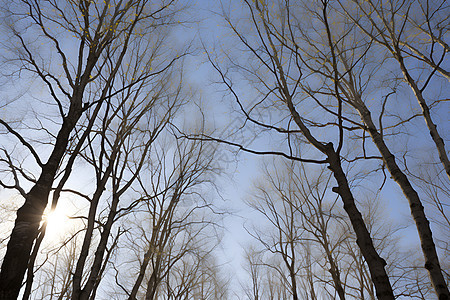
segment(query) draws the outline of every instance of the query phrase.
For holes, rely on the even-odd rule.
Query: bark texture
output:
[[[296,110],[290,98],[287,98],[286,102],[294,120],[301,130],[305,137],[310,143],[327,156],[327,161],[329,164],[329,168],[332,172],[338,184],[338,188],[333,188],[333,191],[339,194],[344,204],[344,209],[349,217],[357,238],[357,243],[368,265],[375,288],[378,299],[394,299],[393,291],[386,272],[384,268],[386,265],[386,261],[379,256],[374,246],[370,235],[360,212],[357,208],[346,177],[341,165],[340,157],[334,148],[331,142],[325,145],[321,143],[314,138],[309,130],[302,121],[300,116]]]
[[[394,299],[393,291],[384,267],[386,266],[385,260],[380,257],[376,251],[371,238],[361,214],[356,206],[353,196],[349,187],[347,179],[340,163],[340,159],[333,148],[333,144],[329,143],[327,146],[327,153],[329,165],[338,184],[338,188],[333,188],[333,191],[339,194],[344,203],[344,209],[347,213],[349,217],[357,237],[357,243],[366,261],[370,271],[372,280],[376,289],[376,294],[378,299]]]
[[[395,55],[395,56],[400,65],[403,74],[405,79],[408,83],[413,91],[416,98],[421,108],[422,112],[427,128],[429,129],[430,135],[437,148],[440,160],[447,174],[447,176],[450,180],[450,162],[445,148],[445,144],[443,139],[440,135],[435,124],[432,119],[429,107],[424,97],[422,92],[417,85],[416,81],[411,77],[404,63],[403,58],[400,54]],[[400,49],[396,49],[397,53],[399,53]]]
[[[417,193],[409,181],[407,177],[402,171],[396,163],[394,155],[390,152],[381,135],[376,128],[373,122],[369,111],[364,105],[360,103],[357,108],[363,121],[366,125],[373,141],[382,156],[384,162],[395,182],[398,184],[409,203],[410,208],[419,236],[423,253],[425,258],[425,267],[428,271],[434,288],[440,300],[444,300],[449,299],[449,291],[441,269],[429,222],[425,214],[423,205]]]
[[[71,133],[82,114],[81,97],[74,97],[70,108],[68,114],[65,118],[56,139],[54,148],[46,164],[43,165],[40,177],[35,184],[26,195],[24,204],[17,212],[17,217],[7,247],[0,274],[0,300],[17,299],[28,264],[33,244],[37,237],[44,210],[47,205],[50,192],[60,163],[66,150]]]

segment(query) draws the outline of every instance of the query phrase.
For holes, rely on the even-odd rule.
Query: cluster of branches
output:
[[[185,4],[172,0],[150,1],[53,1],[25,0],[4,3],[2,9],[7,35],[1,43],[7,50],[2,60],[11,82],[30,84],[30,89],[1,107],[9,112],[30,106],[24,115],[2,113],[0,121],[2,142],[0,159],[2,176],[0,187],[18,192],[22,199],[11,234],[2,241],[2,264],[0,274],[0,299],[65,299],[95,299],[99,292],[117,299],[168,299],[222,297],[226,292],[226,282],[219,274],[213,251],[217,244],[216,215],[207,192],[212,186],[216,168],[214,147],[198,142],[177,139],[170,127],[181,107],[187,105],[187,93],[183,86],[182,60],[190,51],[189,47],[171,41],[171,32],[182,22]],[[62,235],[62,240],[45,241],[47,222],[45,218],[46,210],[53,211],[58,206],[64,206],[73,230]]]
[[[439,299],[448,299],[449,265],[441,258],[450,255],[447,239],[450,225],[445,202],[449,195],[450,165],[445,145],[445,125],[437,125],[449,99],[444,93],[450,77],[446,65],[448,26],[448,9],[445,1],[395,0],[379,1],[341,0],[337,1],[243,0],[238,9],[222,12],[232,41],[205,54],[239,112],[237,129],[249,143],[203,134],[189,134],[175,126],[178,114],[189,102],[184,90],[182,60],[191,50],[173,40],[172,30],[183,23],[184,4],[174,0],[55,1],[19,0],[3,3],[1,10],[7,36],[2,39],[4,76],[22,94],[1,102],[0,128],[0,186],[21,196],[10,236],[0,238],[3,255],[0,277],[0,299],[58,298],[93,299],[101,293],[117,299],[224,299],[227,295],[227,283],[219,272],[213,250],[217,246],[214,208],[206,192],[218,170],[214,141],[254,154],[281,156],[290,163],[266,168],[264,179],[249,204],[267,220],[270,230],[247,229],[260,246],[248,252],[248,269],[252,279],[246,294],[250,298],[365,298],[392,299],[402,296],[426,299],[434,292]],[[398,185],[409,205],[423,254],[415,265],[392,244],[392,233],[381,226],[376,207],[377,197],[366,193],[369,205],[363,206],[357,186],[376,180],[381,191],[389,179]],[[68,204],[67,196],[76,207],[69,217],[76,226],[60,243],[46,244],[45,210]],[[252,147],[262,138],[271,149],[257,150]],[[314,171],[302,164],[328,166]],[[386,202],[389,210],[397,199]]]
[[[447,264],[444,259],[448,254],[448,243],[437,247],[430,220],[447,236],[449,228],[445,199],[448,193],[450,175],[448,157],[443,136],[445,129],[439,131],[435,121],[441,118],[440,109],[444,110],[448,100],[444,93],[449,80],[445,57],[449,49],[445,41],[448,36],[448,8],[444,1],[351,1],[274,1],[257,0],[243,2],[246,10],[224,7],[222,16],[234,39],[226,44],[233,44],[233,51],[222,45],[220,53],[208,51],[209,60],[239,111],[242,122],[239,128],[276,141],[285,140],[286,144],[262,151],[256,149],[251,145],[209,136],[196,136],[195,138],[218,141],[254,154],[281,156],[292,161],[327,165],[337,185],[331,189],[341,200],[365,266],[360,268],[368,279],[360,285],[361,297],[367,293],[379,299],[393,299],[401,295],[413,295],[393,288],[398,279],[387,271],[392,268],[394,262],[378,245],[376,236],[355,197],[354,176],[359,176],[349,171],[358,167],[375,175],[366,180],[377,180],[379,172],[383,179],[379,185],[381,190],[387,180],[386,169],[390,174],[390,178],[398,185],[409,204],[410,213],[416,227],[423,255],[423,264],[417,268],[428,271],[428,280],[416,294],[420,296],[430,282],[438,299],[449,299]],[[313,275],[309,275],[312,258],[305,258],[303,266],[294,265],[296,249],[291,244],[301,239],[302,232],[292,229],[311,230],[319,225],[297,220],[297,215],[304,216],[303,208],[311,199],[305,195],[302,206],[291,204],[288,210],[284,205],[286,196],[292,204],[297,193],[302,195],[302,190],[292,192],[275,184],[276,175],[269,171],[270,182],[278,191],[278,205],[274,205],[264,189],[262,200],[255,208],[267,218],[275,229],[276,241],[263,239],[260,235],[254,234],[268,252],[280,254],[278,258],[286,264],[282,271],[276,262],[270,264],[293,298],[315,297]],[[342,299],[353,294],[351,283],[343,283],[333,255],[327,255],[327,248],[320,251],[327,257],[327,262],[321,264],[328,266],[336,294]],[[255,274],[261,259],[249,253],[250,273]],[[251,298],[258,299],[258,275],[254,275]],[[308,279],[300,289],[294,279],[300,274],[300,268]],[[426,216],[424,207],[427,203],[429,209],[435,208],[432,219]],[[425,135],[419,135],[417,128],[425,128]],[[426,154],[419,152],[425,149],[421,145],[428,145]],[[421,185],[430,197],[423,195]],[[309,294],[300,296],[299,289]],[[404,283],[403,288],[415,286]],[[441,248],[441,260],[437,256]]]
[[[248,205],[256,211],[260,217],[258,224],[250,224],[247,230],[256,242],[246,254],[246,268],[251,280],[243,285],[249,299],[283,298],[302,299],[320,299],[324,298],[343,299],[375,299],[376,295],[370,272],[362,254],[356,243],[356,237],[344,212],[338,205],[339,199],[330,191],[331,177],[325,168],[316,168],[302,164],[277,160],[264,168],[263,175],[255,185],[255,189],[248,201]],[[359,192],[359,205],[364,213],[364,219],[370,233],[374,240],[375,247],[381,254],[389,259],[387,273],[393,280],[393,290],[395,294],[410,297],[430,297],[433,289],[421,271],[422,278],[418,277],[411,257],[418,257],[411,251],[406,251],[399,245],[400,239],[392,225],[386,222],[385,211],[378,195],[365,186],[364,191]]]

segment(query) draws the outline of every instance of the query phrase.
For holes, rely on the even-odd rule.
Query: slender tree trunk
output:
[[[289,269],[290,273],[292,289],[292,293],[293,298],[291,299],[295,300],[298,300],[297,288],[297,284],[294,270],[294,266],[292,265]]]
[[[13,299],[17,299],[21,286],[28,264],[33,244],[38,235],[39,227],[45,207],[47,206],[50,192],[60,163],[63,157],[67,147],[70,135],[82,113],[81,102],[81,97],[77,98],[73,97],[78,100],[73,100],[67,116],[64,120],[61,128],[57,136],[54,148],[46,164],[42,166],[41,174],[36,183],[27,194],[23,205],[17,212],[17,217],[10,237],[0,273],[0,300]]]
[[[285,92],[286,102],[293,119],[302,132],[306,139],[316,148],[326,155],[329,168],[332,172],[339,186],[332,189],[339,194],[344,204],[344,209],[349,217],[357,238],[357,243],[368,265],[373,282],[375,286],[378,299],[382,300],[386,299],[393,300],[394,298],[393,291],[386,272],[384,268],[386,264],[385,260],[380,257],[376,251],[371,238],[361,214],[356,206],[355,201],[352,194],[345,174],[342,169],[340,157],[334,149],[332,142],[325,145],[316,139],[305,125],[295,108],[288,92]]]
[[[330,269],[329,271],[332,277],[334,285],[335,288],[340,300],[345,300],[345,294],[344,290],[342,286],[342,283],[340,279],[340,274],[339,269],[328,246],[328,241],[325,241],[325,245],[324,246],[328,261],[330,265]]]
[[[397,164],[394,155],[390,152],[381,135],[376,128],[373,122],[369,111],[361,101],[358,101],[357,108],[363,121],[366,125],[374,143],[378,149],[394,181],[399,185],[409,202],[410,209],[418,231],[422,249],[425,259],[425,267],[428,271],[434,288],[440,300],[445,300],[450,298],[448,288],[441,269],[429,222],[425,214],[424,209],[418,194],[412,186],[407,177],[401,170]]]
[[[323,240],[320,242],[325,252],[328,262],[330,265],[329,273],[331,274],[333,281],[335,289],[338,295],[340,300],[345,300],[345,294],[340,277],[340,273],[339,268],[333,256],[333,252],[330,248],[330,243],[327,236],[327,222],[324,218],[324,213],[322,209],[322,204],[319,204],[318,211],[316,209],[316,214],[318,214],[319,223],[320,229],[320,235],[322,236]]]
[[[92,235],[95,228],[95,221],[96,213],[100,198],[103,193],[107,181],[111,172],[113,163],[112,165],[111,161],[103,176],[97,183],[97,187],[91,202],[88,215],[88,223],[82,246],[73,277],[72,299],[82,299],[84,292],[82,289],[82,280],[84,268],[87,260],[92,239]]]
[[[151,255],[153,252],[152,248],[150,246],[150,249],[145,253],[143,262],[141,264],[138,276],[134,284],[131,292],[128,298],[128,300],[136,300],[137,293],[142,283]]]
[[[40,229],[36,241],[32,250],[32,252],[29,259],[27,271],[27,275],[24,293],[23,292],[22,300],[27,300],[30,298],[32,290],[32,286],[34,278],[34,266],[38,253],[39,248],[42,242],[45,235],[47,224],[43,224]]]
[[[102,266],[103,260],[111,230],[116,214],[117,208],[119,201],[119,197],[114,194],[113,198],[111,210],[110,210],[106,224],[103,226],[103,230],[101,234],[101,238],[94,256],[94,260],[90,272],[89,277],[81,293],[77,294],[78,299],[74,297],[71,299],[76,299],[85,300],[89,299],[92,292],[94,288],[96,283],[101,275],[100,272]]]
[[[85,266],[89,253],[89,249],[91,245],[92,237],[95,227],[95,220],[98,204],[113,170],[114,166],[120,147],[120,143],[116,140],[113,146],[113,150],[108,160],[108,165],[100,178],[97,178],[96,188],[89,207],[87,228],[85,233],[82,246],[73,277],[72,299],[88,299],[84,297],[89,297],[89,293],[82,289],[82,279]],[[103,253],[100,254],[103,258]],[[97,257],[100,253],[96,254]]]
[[[317,300],[317,296],[315,290],[313,278],[313,272],[311,266],[312,265],[311,260],[311,255],[310,251],[309,246],[308,244],[308,248],[306,252],[307,274],[307,282],[309,286],[309,291],[311,299],[312,300]],[[305,293],[308,300],[308,293]]]
[[[291,261],[289,261],[289,256],[288,258],[287,254],[283,254],[283,259],[289,271],[289,276],[291,280],[291,287],[292,299],[294,300],[298,300],[297,285],[295,270],[295,258],[291,259]],[[291,243],[291,248],[293,248],[293,243]]]
[[[440,161],[443,165],[449,179],[450,179],[450,163],[445,147],[444,141],[437,130],[437,125],[432,121],[430,110],[423,96],[422,92],[419,88],[416,83],[412,78],[407,70],[401,55],[397,54],[395,57],[399,63],[403,74],[405,79],[408,83],[413,91],[418,102],[422,110],[422,113],[432,139],[435,144],[438,151]],[[396,51],[400,51],[398,48]]]
[[[357,236],[357,243],[366,261],[370,271],[372,279],[376,288],[377,299],[394,299],[393,291],[386,272],[384,268],[386,264],[385,260],[380,257],[376,251],[371,238],[361,214],[355,204],[355,201],[349,187],[347,179],[342,169],[340,159],[333,148],[333,144],[331,143],[326,144],[329,166],[339,186],[332,189],[339,194],[344,203],[344,209],[347,213]]]
[[[159,255],[153,269],[152,274],[147,284],[147,289],[145,297],[145,300],[154,300],[157,291],[158,283],[159,285],[158,275],[160,267],[160,257]]]

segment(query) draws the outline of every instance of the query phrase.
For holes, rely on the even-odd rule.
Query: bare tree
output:
[[[302,58],[298,51],[294,52],[280,42],[280,36],[290,35],[295,26],[288,27],[292,12],[289,4],[277,3],[277,8],[263,1],[252,2],[244,1],[248,11],[246,27],[254,32],[243,32],[229,16],[225,15],[225,20],[240,44],[249,55],[245,57],[246,62],[235,61],[230,55],[226,56],[231,69],[225,71],[219,61],[209,56],[211,64],[215,68],[223,82],[237,102],[238,108],[245,117],[244,124],[258,128],[263,131],[282,134],[287,139],[287,152],[277,151],[258,151],[233,142],[205,136],[197,137],[204,139],[217,141],[231,145],[249,153],[280,155],[293,160],[310,163],[328,164],[338,185],[332,190],[339,194],[357,237],[357,242],[368,265],[380,299],[394,299],[392,288],[385,270],[386,262],[378,254],[360,212],[357,207],[342,165],[341,153],[345,143],[345,129],[343,111],[343,99],[339,97],[334,99],[333,110],[325,110],[326,114],[317,111],[309,112],[305,109],[308,101],[314,102],[314,98],[308,99],[298,93],[299,85],[303,81],[302,68]],[[247,105],[230,79],[232,69],[242,72],[255,89],[258,99]],[[300,151],[300,140],[304,142],[317,152],[313,159],[297,155]],[[336,136],[329,136],[329,132],[323,133],[320,140],[317,127],[327,127],[331,125],[337,125]],[[323,1],[314,13],[326,19],[328,11],[328,2]],[[307,116],[321,118],[315,121],[309,120]],[[297,127],[291,130],[292,122]],[[280,29],[281,35],[276,31]]]
[[[269,298],[272,299],[286,299],[293,296],[291,292],[284,282],[277,270],[271,267],[280,263],[283,264],[283,262],[272,259],[273,260],[268,260],[265,256],[263,251],[256,250],[257,247],[251,247],[246,253],[246,264],[245,268],[250,278],[248,284],[243,286],[247,298],[253,300]],[[298,293],[303,297],[307,298],[308,292],[304,292],[301,288]]]
[[[15,129],[3,118],[0,122],[9,135],[16,137],[19,142],[33,157],[35,165],[39,170],[35,179],[20,171],[20,179],[31,182],[31,187],[27,193],[19,182],[18,167],[12,167],[13,185],[2,181],[2,186],[17,189],[25,199],[23,206],[18,210],[16,222],[10,238],[0,274],[0,299],[13,299],[17,297],[30,256],[33,243],[38,235],[39,225],[57,174],[62,170],[63,174],[58,185],[63,186],[69,175],[78,150],[87,137],[87,134],[82,135],[70,157],[67,161],[63,159],[75,129],[87,109],[92,108],[91,118],[95,118],[106,99],[111,96],[110,91],[114,85],[116,92],[137,84],[144,78],[123,82],[122,88],[115,84],[114,77],[122,66],[130,46],[144,41],[144,32],[159,24],[163,24],[167,20],[162,16],[174,14],[171,8],[175,1],[162,1],[162,6],[154,7],[145,1],[127,1],[95,3],[88,1],[62,4],[58,2],[26,1],[17,1],[8,3],[4,11],[7,16],[10,36],[13,44],[18,43],[19,48],[12,46],[10,50],[15,50],[10,62],[18,67],[15,72],[33,74],[48,88],[48,95],[53,103],[49,104],[49,109],[55,107],[60,119],[55,119],[55,129],[40,127],[42,131],[48,130],[50,142],[44,153],[38,154],[41,149],[31,143],[28,136]],[[37,43],[50,43],[55,51],[39,53],[35,51]],[[65,43],[74,43],[78,49],[74,52],[66,47]],[[152,73],[149,69],[145,78],[152,77],[160,71],[156,69]],[[36,34],[32,38],[30,32]]]
[[[72,274],[75,268],[77,255],[82,239],[79,233],[82,229],[78,225],[67,231],[67,236],[60,241],[54,240],[47,245],[44,244],[40,249],[39,257],[35,260],[34,277],[33,281],[27,281],[27,288],[29,285],[29,291],[25,291],[22,299],[66,299],[70,297],[72,286]]]
[[[248,299],[256,300],[260,299],[261,281],[260,269],[258,260],[258,254],[256,250],[251,246],[246,252],[245,259],[245,265],[244,267],[250,278],[250,280],[240,284],[241,285]]]
[[[133,185],[146,162],[153,143],[172,117],[179,103],[178,96],[168,93],[165,84],[158,84],[156,90],[152,88],[146,91],[145,87],[146,81],[142,81],[138,89],[131,91],[125,91],[123,97],[119,97],[119,103],[108,102],[105,106],[105,116],[102,116],[102,123],[90,138],[88,147],[91,154],[87,158],[94,167],[96,180],[96,187],[91,200],[87,217],[87,228],[74,275],[73,299],[86,299],[90,298],[95,286],[99,283],[103,267],[107,247],[113,225],[124,213],[135,206],[135,202],[120,205],[121,200]],[[86,260],[89,254],[93,233],[97,223],[101,224],[100,240],[95,251],[95,257],[89,272],[89,278],[82,288],[81,283]],[[107,208],[103,208],[104,217],[98,217],[97,212],[108,193],[104,190],[109,186],[111,190],[110,201]],[[159,103],[168,102],[168,107]],[[162,113],[161,117],[156,116]]]
[[[142,195],[136,207],[127,217],[132,225],[127,234],[129,240],[125,248],[134,250],[137,261],[129,262],[115,261],[116,279],[119,287],[128,299],[144,298],[149,299],[184,299],[200,292],[199,300],[211,297],[210,293],[227,293],[215,266],[207,263],[212,257],[212,251],[217,243],[213,241],[215,235],[213,230],[215,221],[210,215],[214,211],[205,193],[215,171],[214,162],[214,150],[199,142],[177,140],[173,143],[161,142],[152,152],[145,165],[148,172],[139,174],[137,191]],[[137,273],[128,274],[130,266],[135,269]],[[127,280],[118,275],[125,272]],[[201,276],[211,276],[208,280]]]
[[[298,291],[299,285],[300,270],[307,269],[301,262],[303,257],[298,253],[298,249],[301,248],[302,242],[305,239],[303,227],[298,226],[299,222],[296,204],[292,202],[289,196],[272,198],[270,190],[265,190],[265,181],[258,191],[258,200],[249,202],[249,205],[263,215],[263,217],[269,221],[272,226],[271,231],[266,228],[254,229],[249,232],[257,241],[263,245],[264,250],[274,255],[278,256],[283,263],[281,265],[275,264],[265,264],[272,267],[279,275],[284,288],[292,295],[292,299],[299,299]],[[277,189],[279,178],[273,178],[274,182],[268,179],[271,188],[273,183]]]
[[[431,230],[421,199],[409,180],[396,161],[394,155],[386,143],[383,128],[383,117],[386,103],[394,92],[386,93],[379,117],[379,127],[376,126],[364,97],[365,93],[369,87],[374,86],[372,82],[375,70],[367,70],[367,64],[371,62],[365,58],[371,49],[372,40],[367,41],[355,32],[356,28],[353,23],[356,19],[352,18],[353,22],[337,27],[333,28],[329,25],[331,20],[343,21],[334,16],[339,14],[339,10],[334,10],[330,6],[331,15],[325,14],[316,20],[322,23],[326,36],[315,38],[304,31],[303,42],[317,50],[318,55],[310,56],[310,61],[302,60],[312,72],[320,74],[323,78],[324,86],[319,90],[313,90],[309,87],[304,88],[309,95],[331,95],[357,111],[364,125],[360,127],[370,135],[392,177],[401,188],[410,205],[411,213],[416,224],[425,258],[425,266],[429,273],[437,294],[444,297],[448,297],[448,288],[442,273]],[[386,13],[376,13],[377,7],[372,3],[371,8],[376,10],[371,13],[363,12],[367,15],[376,14],[382,16]],[[283,41],[282,33],[278,32],[278,40]],[[324,2],[323,7],[325,12],[329,3]],[[293,44],[301,44],[292,36]],[[304,53],[306,49],[297,47],[293,50],[300,49]],[[380,63],[376,70],[381,68],[384,64]],[[351,116],[346,120],[354,122]],[[377,60],[383,58],[376,55]],[[364,32],[373,32],[370,29]],[[392,4],[390,9],[395,9]]]
[[[296,167],[300,164],[293,163],[287,164],[279,162],[277,167],[265,167],[264,178],[256,188],[254,197],[249,201],[249,205],[264,216],[275,231],[273,235],[267,233],[272,230],[258,226],[250,234],[262,244],[266,252],[282,256],[288,270],[292,269],[295,264],[295,272],[287,272],[291,278],[290,283],[286,289],[291,291],[293,298],[298,297],[297,292],[293,290],[296,286],[300,286],[304,289],[314,291],[317,287],[316,279],[320,282],[321,290],[326,292],[329,281],[333,291],[329,296],[345,299],[345,286],[351,286],[350,282],[342,282],[338,262],[343,260],[342,245],[348,238],[348,233],[342,228],[347,228],[346,224],[341,224],[334,208],[337,199],[330,200],[327,193],[330,176],[325,176],[323,168],[314,180],[306,174],[313,170],[306,171],[304,166]],[[323,277],[322,272],[328,273],[331,278]],[[318,295],[311,292],[310,297],[318,297]],[[276,265],[271,266],[276,269],[280,267]],[[278,273],[283,274],[281,268]],[[297,234],[292,236],[293,231]]]
[[[385,47],[387,51],[397,62],[404,79],[410,87],[419,104],[427,127],[438,152],[440,160],[450,180],[450,163],[443,139],[439,133],[432,117],[431,107],[441,100],[438,99],[429,104],[425,97],[426,88],[432,86],[436,72],[440,73],[450,80],[449,71],[444,69],[445,56],[450,49],[444,40],[447,29],[444,25],[449,17],[445,10],[445,1],[422,2],[418,1],[390,1],[385,5],[379,5],[372,1],[363,4],[357,1],[353,1],[358,10],[355,15],[345,3],[340,4],[347,16],[374,42]],[[421,62],[428,66],[428,70],[419,73],[414,70]],[[427,42],[423,42],[424,38]]]

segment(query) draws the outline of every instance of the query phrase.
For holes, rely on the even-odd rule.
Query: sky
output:
[[[220,263],[230,272],[231,283],[230,287],[237,294],[242,293],[239,282],[248,279],[244,266],[244,252],[253,243],[243,226],[262,221],[259,215],[253,212],[244,202],[250,197],[253,183],[261,177],[261,163],[269,158],[236,151],[233,147],[225,147],[224,153],[225,157],[222,167],[227,175],[217,179],[217,185],[221,195],[217,199],[217,205],[226,209],[230,212],[223,220],[224,227],[222,242],[217,251]],[[232,120],[231,126],[229,116],[235,113],[236,106],[230,102],[230,97],[224,96],[224,88],[215,82],[218,77],[206,61],[204,53],[215,49],[214,45],[223,45],[222,36],[230,37],[223,25],[223,21],[215,12],[220,12],[220,2],[203,0],[192,3],[197,8],[202,21],[188,25],[175,34],[179,38],[179,42],[190,39],[202,40],[207,49],[197,49],[197,54],[186,59],[187,75],[186,81],[196,92],[197,98],[207,116],[210,127],[215,129],[212,135],[221,136],[239,125],[242,120],[237,118]],[[417,235],[410,219],[408,205],[397,185],[388,179],[379,196],[389,207],[385,212],[388,216],[387,221],[408,226],[401,233],[402,244],[407,248],[411,245],[417,246]],[[413,147],[421,146],[423,136],[427,133],[422,126],[417,126],[418,130],[407,138]],[[263,150],[274,140],[266,139],[268,135],[258,137],[250,144],[253,149]],[[440,123],[448,125],[448,107],[439,114]],[[242,93],[246,95],[253,95],[251,88],[245,87],[245,83],[239,83],[238,87],[244,86]],[[377,178],[375,182],[368,184],[379,186],[381,178]],[[440,130],[445,136],[447,141],[449,130]],[[403,144],[391,143],[401,150]],[[424,147],[425,150],[429,149],[429,140]],[[189,115],[191,111],[187,108],[184,115]],[[4,195],[6,191],[0,191]],[[64,222],[64,219],[58,221]]]
[[[223,250],[225,261],[229,261],[238,278],[245,278],[244,261],[243,256],[244,252],[252,243],[249,235],[243,228],[243,224],[258,223],[260,216],[253,212],[243,203],[250,198],[253,184],[261,174],[261,163],[265,158],[242,152],[237,157],[237,163],[231,167],[236,170],[224,191],[223,197],[229,202],[232,209],[237,213],[226,218]],[[418,235],[411,217],[408,203],[397,184],[390,179],[388,174],[388,178],[379,194],[381,203],[389,208],[383,209],[384,222],[391,223],[396,227],[403,227],[397,234],[404,249],[415,249],[416,253],[420,252]],[[410,134],[403,142],[395,143],[395,138],[389,142],[396,152],[404,152],[408,143],[408,148],[423,148],[423,151],[430,151],[430,144],[431,140],[427,131],[423,124],[424,120],[420,119],[411,126],[415,126],[414,134]],[[226,31],[222,26],[222,22],[216,15],[206,13],[206,19],[200,27],[200,36],[212,44],[222,42],[213,39]],[[206,106],[212,110],[216,123],[221,124],[221,106],[225,110],[229,109],[229,105],[224,101],[217,101],[219,97],[209,96],[214,94],[216,85],[208,86],[201,89],[203,95],[207,95],[205,101]],[[449,140],[448,116],[450,111],[444,104],[443,110],[435,112],[436,123],[445,125],[439,129],[445,140]],[[219,1],[200,1],[195,4],[208,10],[220,11]],[[200,85],[207,81],[211,70],[206,66],[201,66],[201,74],[195,76]],[[446,97],[447,93],[429,88],[429,97]],[[401,92],[397,101],[402,101],[402,97],[409,97],[411,91],[405,86],[402,94]],[[256,149],[265,149],[266,145],[263,141],[256,141],[251,148]],[[376,190],[374,185],[381,187],[383,181],[379,178],[372,184],[372,188]],[[432,216],[432,211],[427,207],[425,212]],[[450,63],[444,62],[443,66],[448,68]],[[211,40],[202,37],[211,35]],[[212,24],[217,23],[217,28]],[[412,108],[417,110],[412,103]]]

